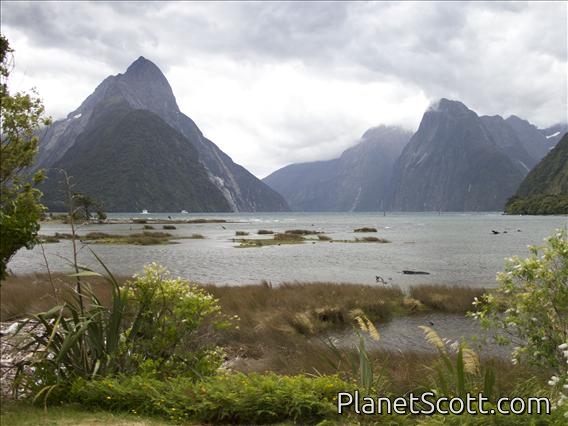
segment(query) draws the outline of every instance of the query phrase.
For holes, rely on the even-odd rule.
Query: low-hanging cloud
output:
[[[182,111],[194,119],[204,133],[237,161],[261,177],[288,163],[337,157],[341,151],[352,145],[367,128],[382,124],[395,124],[414,130],[429,102],[441,97],[458,99],[480,114],[515,114],[543,127],[568,119],[567,59],[568,55],[567,3],[481,2],[226,2],[5,2],[1,2],[1,29],[15,49],[16,67],[11,77],[11,87],[26,89],[34,85],[43,97],[49,113],[59,119],[77,107],[107,75],[121,73],[141,54],[156,63],[168,77]]]

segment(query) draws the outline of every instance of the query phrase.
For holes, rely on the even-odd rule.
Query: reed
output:
[[[474,310],[473,302],[476,297],[479,298],[487,291],[483,288],[475,288],[460,286],[438,285],[420,285],[411,287],[409,294],[413,298],[421,302],[432,310],[451,313],[464,313]]]

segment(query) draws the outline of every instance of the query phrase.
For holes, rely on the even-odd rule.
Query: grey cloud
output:
[[[205,63],[213,56],[228,58],[237,64],[245,61],[262,66],[268,63],[300,62],[313,74],[366,83],[391,82],[425,94],[428,98],[448,97],[461,100],[481,114],[516,114],[543,126],[567,118],[568,92],[566,73],[568,57],[567,2],[561,2],[362,2],[10,2],[2,1],[2,27],[23,32],[31,45],[73,53],[79,62],[86,57],[99,62],[114,73],[123,71],[137,56],[143,55],[154,61],[166,74],[171,66],[182,66],[187,62]],[[349,129],[352,124],[345,121],[326,129],[313,129],[315,124],[285,117],[278,127],[290,129],[279,145],[266,150],[271,154],[297,162],[299,147],[311,147],[307,151],[321,155],[330,151],[339,151],[352,140],[340,142],[341,125]],[[74,65],[61,63],[61,72],[74,72]],[[45,64],[37,63],[36,76],[45,70]],[[57,72],[56,64],[51,64],[50,71]],[[493,28],[486,23],[495,20]]]

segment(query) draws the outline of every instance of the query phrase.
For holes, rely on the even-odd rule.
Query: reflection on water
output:
[[[503,269],[504,258],[514,255],[527,256],[527,245],[541,244],[543,239],[558,228],[567,227],[567,216],[543,217],[504,216],[498,213],[460,214],[416,214],[338,213],[308,214],[304,213],[176,214],[146,214],[138,217],[167,219],[216,218],[225,219],[231,223],[176,224],[177,229],[169,232],[177,236],[189,236],[195,233],[203,234],[207,239],[201,240],[183,239],[172,245],[151,246],[97,245],[82,246],[79,260],[87,266],[96,267],[96,263],[89,249],[93,249],[117,275],[130,275],[141,270],[144,264],[155,261],[166,265],[172,273],[198,282],[235,285],[254,283],[266,280],[275,284],[292,281],[323,281],[375,284],[375,277],[379,275],[392,284],[405,288],[410,285],[438,283],[491,287],[495,285],[495,273]],[[322,231],[336,240],[353,239],[358,236],[353,230],[364,226],[375,227],[380,231],[374,235],[391,240],[390,244],[365,243],[355,244],[317,241],[296,245],[269,246],[260,248],[235,248],[235,231],[247,231],[253,238],[259,229],[269,229],[280,232],[290,229],[310,229]],[[8,265],[15,274],[46,271],[40,246],[31,250],[20,250]],[[68,260],[71,256],[70,241],[44,245],[51,270],[69,271]],[[143,224],[110,224],[106,225],[86,225],[79,228],[79,234],[96,231],[120,234],[139,232]],[[69,232],[68,226],[60,224],[43,224],[41,233]],[[428,271],[431,275],[404,275],[400,272],[407,269]],[[110,217],[136,217],[136,214],[115,214]],[[161,225],[155,225],[156,230],[161,230]]]

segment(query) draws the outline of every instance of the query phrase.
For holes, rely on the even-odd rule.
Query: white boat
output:
[[[142,214],[149,214],[148,211],[149,210],[143,209],[141,213]]]
[[[186,210],[181,210],[181,214],[188,214],[188,211]]]

